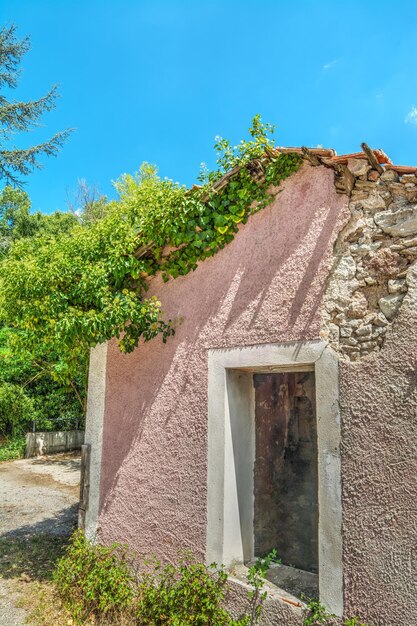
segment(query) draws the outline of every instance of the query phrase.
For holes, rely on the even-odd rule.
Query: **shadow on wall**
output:
[[[153,480],[149,473],[154,465],[153,450],[158,450],[158,463],[172,465],[186,458],[190,476],[195,472],[206,473],[207,355],[207,349],[316,339],[320,331],[320,308],[334,241],[347,216],[347,198],[336,194],[333,182],[333,173],[323,168],[314,168],[306,165],[286,183],[273,204],[255,215],[241,229],[234,241],[213,257],[200,264],[195,272],[164,284],[159,276],[152,280],[150,292],[162,300],[165,318],[184,318],[176,330],[176,335],[164,345],[159,337],[146,344],[142,344],[131,355],[122,355],[114,341],[110,343],[107,361],[106,396],[102,475],[102,511],[105,516],[120,490],[127,498],[128,486],[120,484],[121,469],[127,459],[135,455],[136,471],[140,465],[140,480],[150,486]],[[178,488],[186,493],[193,480],[182,477]],[[146,441],[142,441],[147,420],[153,420],[152,434],[146,428]],[[202,480],[195,480],[200,486],[199,499],[205,508],[205,493],[201,493]],[[181,431],[182,441],[175,442],[175,431]],[[184,453],[184,439],[188,442]],[[174,471],[171,480],[177,480]]]

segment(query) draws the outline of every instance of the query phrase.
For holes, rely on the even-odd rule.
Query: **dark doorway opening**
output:
[[[289,567],[313,574],[318,574],[318,475],[315,382],[314,370],[276,373],[254,373],[255,401],[255,455],[254,478],[254,556],[263,556],[275,548],[282,561],[284,571]],[[314,577],[313,586],[317,586],[317,576]],[[297,584],[295,589],[289,591],[294,592],[298,590]]]

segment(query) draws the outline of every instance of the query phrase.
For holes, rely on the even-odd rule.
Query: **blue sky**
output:
[[[102,0],[0,0],[0,25],[17,24],[19,35],[31,35],[32,49],[23,60],[21,81],[13,97],[20,99],[39,98],[53,83],[59,83],[60,98],[54,111],[45,115],[43,127],[18,141],[22,144],[43,140],[55,132],[73,126],[76,130],[57,159],[46,159],[44,169],[28,176],[26,186],[35,210],[50,211],[67,208],[67,199],[82,178],[105,194],[115,196],[111,182],[124,172],[135,172],[143,160],[157,164],[161,175],[192,185],[203,161],[213,165],[213,138],[219,134],[237,143],[245,134],[254,114],[259,112],[265,121],[277,124],[277,144],[334,147],[339,154],[359,150],[362,141],[385,150],[397,164],[417,165],[417,22],[410,2],[301,0],[297,2],[257,0],[190,1]]]

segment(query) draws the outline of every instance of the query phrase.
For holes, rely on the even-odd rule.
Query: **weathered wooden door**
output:
[[[255,395],[255,423],[256,451],[254,473],[254,524],[255,556],[263,556],[275,547],[284,564],[312,572],[318,572],[318,483],[317,432],[315,402],[315,382],[314,371],[254,375]]]

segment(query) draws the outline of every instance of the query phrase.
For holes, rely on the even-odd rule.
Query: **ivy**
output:
[[[123,175],[115,184],[120,198],[102,207],[103,217],[96,221],[77,224],[70,232],[55,236],[49,235],[14,242],[7,257],[0,265],[0,314],[6,324],[19,329],[19,336],[26,347],[41,346],[44,353],[59,352],[61,357],[56,376],[69,381],[90,347],[117,336],[121,351],[132,352],[141,339],[147,341],[160,334],[164,341],[175,331],[172,322],[164,319],[161,304],[155,297],[146,297],[149,278],[160,272],[165,281],[194,271],[200,262],[213,255],[233,240],[241,224],[246,223],[249,217],[270,203],[279,184],[299,168],[303,159],[297,153],[281,154],[274,150],[272,138],[274,128],[262,122],[260,116],[255,116],[249,131],[251,138],[234,146],[222,138],[216,138],[217,168],[211,172],[203,165],[199,180],[202,184],[189,189],[169,179],[160,179],[154,166],[144,163],[137,175]]]

